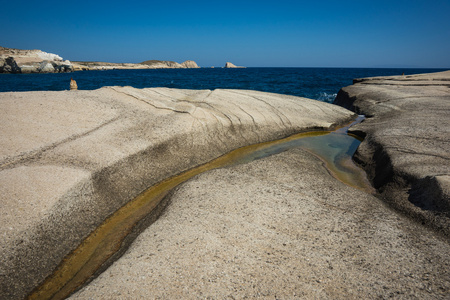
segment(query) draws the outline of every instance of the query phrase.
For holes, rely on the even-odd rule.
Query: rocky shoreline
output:
[[[385,92],[370,95],[371,85],[343,88],[336,102],[360,113],[367,112],[368,119],[350,131],[366,138],[358,153],[358,161],[368,170],[374,183],[381,179],[391,188],[375,185],[380,193],[377,197],[356,191],[332,179],[314,156],[300,149],[288,151],[250,164],[214,170],[200,175],[177,188],[168,198],[168,206],[162,216],[140,234],[123,256],[89,284],[73,295],[71,299],[114,298],[163,298],[181,297],[186,299],[205,298],[265,298],[382,299],[386,298],[409,299],[446,299],[450,290],[450,249],[445,216],[445,206],[422,219],[416,218],[402,200],[408,189],[398,184],[410,179],[397,177],[410,168],[430,180],[439,182],[440,187],[422,185],[419,193],[432,203],[445,203],[445,180],[449,164],[444,152],[434,156],[444,156],[444,160],[434,162],[440,169],[438,175],[427,171],[436,169],[432,161],[422,161],[402,155],[406,163],[399,172],[398,156],[388,151],[383,155],[374,155],[373,144],[383,143],[389,147],[391,142],[400,143],[414,155],[423,144],[419,133],[430,133],[430,124],[422,121],[430,118],[433,125],[444,125],[430,150],[422,147],[421,151],[440,151],[448,148],[447,115],[448,90],[445,73],[410,77],[396,85],[392,78],[369,79]],[[408,121],[399,133],[398,125],[411,118],[411,109],[419,114],[412,119],[414,127]],[[360,110],[361,103],[378,108],[387,115],[376,111]],[[378,132],[382,128],[398,134],[392,142],[392,136]],[[415,89],[411,81],[419,79],[421,86],[429,85],[424,89]],[[385,173],[372,174],[384,168],[391,168],[396,175]],[[398,196],[400,205],[392,205],[391,200]],[[412,102],[417,105],[414,110],[406,102]],[[420,99],[414,94],[422,90]],[[388,155],[393,163],[384,161]],[[442,223],[435,222],[440,214]]]
[[[97,62],[73,62],[73,67],[74,71],[104,70],[127,69],[174,69],[197,68],[201,68],[193,61],[189,60],[182,63],[172,62],[174,61],[168,61],[150,60],[138,64],[128,63],[119,63]]]
[[[24,50],[0,47],[0,73],[51,73],[72,72],[74,69],[72,64],[69,60],[64,60],[59,56],[55,54],[44,52],[40,50]]]
[[[107,87],[92,91],[30,92],[1,93],[0,186],[0,299],[22,299],[39,286],[74,249],[109,216],[149,187],[167,178],[246,145],[278,139],[298,132],[332,128],[355,118],[355,112],[366,114],[367,120],[351,130],[365,139],[357,152],[357,159],[366,170],[380,194],[376,197],[345,185],[331,176],[317,157],[302,149],[291,150],[247,164],[218,169],[201,174],[175,188],[148,217],[139,222],[118,252],[91,278],[91,282],[72,295],[72,299],[113,298],[312,298],[357,299],[363,298],[446,299],[450,290],[450,245],[447,233],[448,166],[448,72],[418,76],[364,80],[342,89],[335,103],[351,109],[299,97],[244,90],[183,90],[163,88],[139,89],[128,87]],[[408,194],[423,202],[409,202]]]
[[[402,76],[381,77],[354,79],[354,85],[341,89],[334,103],[352,110],[367,117],[365,122],[352,128],[352,132],[365,138],[354,157],[368,173],[375,187],[386,202],[420,222],[426,224],[445,236],[450,237],[450,158],[448,150],[450,149],[450,96],[449,92],[450,82],[450,71],[436,73]]]
[[[200,68],[195,62],[190,60],[180,63],[169,61],[150,60],[138,64],[132,63],[119,63],[97,62],[72,62],[68,60],[64,60],[59,56],[55,54],[44,52],[40,50],[23,50],[10,48],[0,47],[0,73],[55,73],[79,71],[100,70],[129,69],[165,69],[169,68],[173,69],[184,68]]]

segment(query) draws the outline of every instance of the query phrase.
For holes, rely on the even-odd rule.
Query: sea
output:
[[[331,103],[341,88],[352,84],[354,78],[370,77],[377,76],[406,75],[444,71],[444,69],[378,68],[241,68],[237,69],[217,68],[202,68],[198,69],[154,69],[130,70],[80,71],[70,73],[28,74],[0,74],[0,92],[21,91],[55,91],[68,90],[71,77],[76,80],[79,90],[94,90],[106,86],[130,86],[138,88],[163,87],[185,89],[239,89],[254,90],[299,96]]]

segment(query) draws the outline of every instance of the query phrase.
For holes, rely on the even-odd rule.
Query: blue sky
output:
[[[27,1],[15,0],[2,3],[0,46],[23,49],[38,49],[57,54],[68,60],[123,62],[139,62],[152,59],[179,61],[194,60],[202,67],[223,66],[227,60],[237,65],[256,67],[415,67],[450,68],[450,1],[433,0],[385,1],[344,1],[291,1],[287,0],[261,1],[232,0],[224,1],[177,1],[173,0],[149,1],[106,1],[100,0],[82,1]]]

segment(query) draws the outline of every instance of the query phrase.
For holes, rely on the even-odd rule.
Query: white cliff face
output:
[[[52,53],[48,53],[40,50],[24,50],[0,47],[0,73],[51,73],[68,72],[73,71],[73,67],[70,61],[63,61],[63,58],[58,55]]]
[[[39,51],[37,54],[37,57],[41,58],[43,60],[63,61],[63,58],[55,54],[44,52],[40,50]]]

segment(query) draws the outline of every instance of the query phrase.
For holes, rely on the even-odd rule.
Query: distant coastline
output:
[[[177,69],[200,68],[194,60],[188,60],[181,63],[171,61],[149,60],[139,63],[116,63],[104,62],[82,61],[73,61],[65,60],[59,55],[38,50],[25,50],[10,48],[0,47],[0,73],[10,73],[14,74],[29,73],[60,73],[78,71],[101,70],[130,69]],[[233,64],[228,61],[223,68],[244,68]]]
[[[73,67],[73,71],[101,70],[126,69],[165,69],[170,68],[170,69],[193,68],[200,68],[195,61],[189,60],[182,63],[179,63],[172,61],[149,60],[141,63],[121,63],[99,62],[86,62],[76,61],[72,62]]]
[[[11,73],[15,74],[26,73],[58,73],[78,71],[95,70],[130,69],[152,69],[175,68],[199,68],[195,61],[190,60],[180,63],[169,61],[149,60],[138,64],[132,63],[87,62],[80,62],[82,61],[72,62],[64,59],[60,56],[52,53],[48,53],[40,50],[25,50],[10,48],[0,47],[0,73]]]

